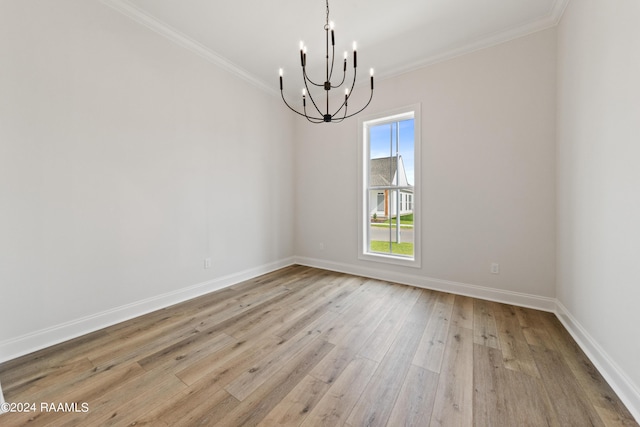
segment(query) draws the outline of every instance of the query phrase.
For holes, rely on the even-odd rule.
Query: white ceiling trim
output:
[[[551,14],[552,18],[556,24],[557,25],[560,21],[568,4],[569,4],[570,0],[557,0],[554,4],[553,9],[552,7]]]
[[[397,68],[383,71],[376,74],[379,80],[390,78],[413,71],[466,54],[510,41],[558,25],[570,0],[556,0],[548,14],[541,18],[532,22],[489,35],[475,41],[454,46],[416,62],[410,63]],[[105,4],[141,24],[216,65],[246,81],[265,92],[278,96],[280,92],[266,84],[249,72],[191,38],[137,7],[128,0],[100,0]]]
[[[278,96],[280,92],[267,85],[247,71],[201,44],[195,40],[187,36],[151,15],[143,11],[131,3],[127,0],[101,0],[101,2],[141,24],[212,63],[233,74],[264,91]]]
[[[391,78],[403,74],[417,70],[437,63],[442,62],[470,53],[494,46],[550,28],[557,26],[567,5],[570,0],[556,0],[550,12],[544,17],[526,24],[517,26],[507,30],[492,34],[472,42],[450,47],[438,53],[423,59],[394,69],[383,71],[377,74],[379,79]]]

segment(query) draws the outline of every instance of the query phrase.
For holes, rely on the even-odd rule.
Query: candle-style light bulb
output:
[[[282,77],[283,75],[283,70],[281,67],[279,70],[279,76]]]
[[[374,70],[372,67],[370,70],[370,85],[372,91],[374,88]]]
[[[353,45],[353,58],[354,68],[357,68],[357,44],[354,40]]]
[[[335,46],[335,42],[334,27],[334,23],[332,22],[330,22],[329,25],[331,33],[331,42],[332,46]]]
[[[279,70],[279,75],[280,89],[282,92],[283,88],[283,70],[281,67]]]
[[[302,90],[302,96],[305,97],[306,95],[306,90],[304,87]]]

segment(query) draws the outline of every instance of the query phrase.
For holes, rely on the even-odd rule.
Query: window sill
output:
[[[396,265],[415,268],[420,268],[421,264],[419,259],[406,257],[374,253],[361,253],[358,258],[361,260],[369,261],[379,263],[391,264]]]

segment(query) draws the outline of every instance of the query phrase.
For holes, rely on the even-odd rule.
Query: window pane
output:
[[[414,249],[413,211],[410,201],[413,195],[414,179],[414,119],[396,121],[375,125],[369,127],[368,156],[368,184],[369,210],[368,251],[372,253],[390,254],[406,257],[414,257]]]

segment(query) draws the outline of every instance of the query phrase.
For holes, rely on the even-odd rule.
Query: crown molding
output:
[[[380,80],[391,78],[470,53],[494,46],[553,27],[558,25],[570,0],[556,0],[546,15],[539,19],[498,32],[486,36],[479,39],[449,47],[420,60],[378,73],[376,77]],[[106,5],[163,36],[256,87],[274,96],[279,96],[279,92],[269,85],[265,84],[262,80],[210,49],[134,5],[128,0],[100,0]]]
[[[377,78],[382,79],[395,77],[407,73],[470,53],[508,42],[558,25],[561,19],[565,9],[570,0],[556,0],[547,14],[541,18],[535,20],[524,24],[512,27],[502,31],[493,33],[479,39],[466,43],[461,43],[457,45],[451,46],[421,60],[379,73]]]
[[[278,92],[247,71],[193,39],[137,7],[128,0],[101,0],[101,2],[144,26],[163,36],[184,48],[227,71],[258,88],[275,96],[280,94]]]
[[[557,26],[559,24],[566,9],[566,8],[571,0],[556,0],[551,10],[550,16]]]

